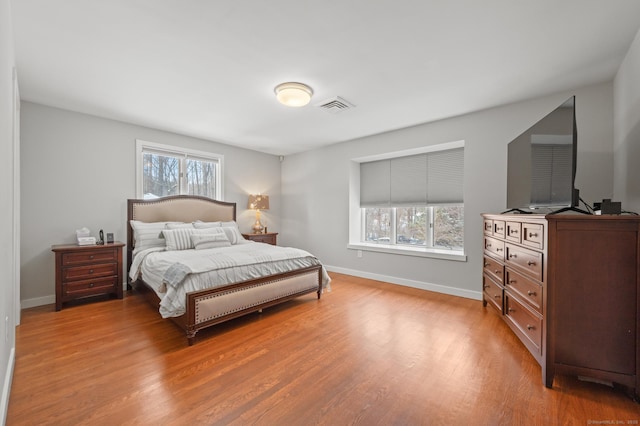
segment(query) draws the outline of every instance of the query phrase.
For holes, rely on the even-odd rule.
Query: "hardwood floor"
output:
[[[313,294],[198,333],[196,345],[188,347],[185,336],[172,322],[163,319],[137,294],[129,294],[123,299],[73,306],[54,313],[54,305],[25,310],[17,334],[16,363],[6,425],[123,425],[250,424],[273,425],[351,424],[412,425],[425,424],[470,425],[581,425],[611,422],[606,424],[639,424],[640,406],[618,389],[557,375],[553,390],[543,387],[540,368],[492,308],[483,308],[480,302],[332,273],[332,293],[325,293],[318,302]]]

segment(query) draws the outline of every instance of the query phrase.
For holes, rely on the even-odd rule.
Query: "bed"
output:
[[[329,287],[330,278],[320,261],[309,253],[295,248],[275,246],[244,240],[236,224],[236,203],[222,202],[203,197],[180,195],[146,200],[128,199],[127,242],[127,272],[129,285],[145,296],[150,303],[158,309],[163,318],[169,318],[185,331],[189,345],[193,345],[197,331],[237,317],[243,316],[303,295],[315,292],[319,300],[324,289]]]

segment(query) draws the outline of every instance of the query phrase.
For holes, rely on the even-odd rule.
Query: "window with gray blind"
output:
[[[455,148],[446,150],[360,163],[360,207],[415,206],[458,204],[463,203],[464,148]]]
[[[532,180],[531,205],[559,205],[572,202],[572,159],[573,149],[571,142],[564,144],[545,144],[535,143],[531,145],[532,171]]]

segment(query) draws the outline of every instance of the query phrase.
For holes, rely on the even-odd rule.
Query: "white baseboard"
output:
[[[482,300],[482,293],[479,291],[474,291],[436,284],[405,279],[396,277],[377,274],[361,271],[344,268],[325,265],[325,268],[329,271],[380,281],[386,282],[429,291],[461,297],[477,300]]]
[[[11,348],[11,349],[6,369],[0,402],[0,424],[4,425],[6,422],[6,418],[8,410],[8,406],[13,374],[15,362],[15,347]]]
[[[25,309],[33,307],[41,306],[51,304],[55,304],[55,295],[45,296],[36,298],[28,299],[23,299],[21,302],[21,309]]]

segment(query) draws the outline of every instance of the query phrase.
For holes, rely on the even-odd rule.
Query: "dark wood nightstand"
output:
[[[261,242],[273,245],[277,245],[277,237],[278,233],[264,233],[256,234],[250,233],[252,234],[242,234],[245,239],[257,242]]]
[[[119,298],[123,298],[123,285],[122,272],[123,268],[122,251],[125,244],[120,242],[108,243],[110,244],[81,246],[75,244],[53,245],[50,249],[55,253],[56,283],[56,311],[61,310],[63,303],[89,296],[113,294]]]

